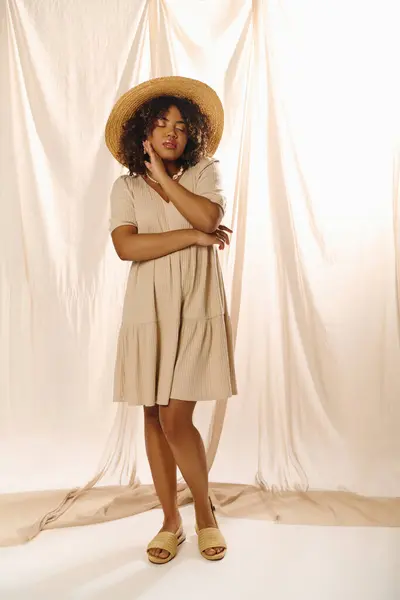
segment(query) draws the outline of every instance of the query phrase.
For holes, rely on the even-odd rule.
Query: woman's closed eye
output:
[[[158,118],[156,124],[159,127],[166,127],[167,123],[167,119],[162,118]],[[186,132],[186,126],[183,124],[178,123],[175,127],[176,130],[181,132],[184,133]]]

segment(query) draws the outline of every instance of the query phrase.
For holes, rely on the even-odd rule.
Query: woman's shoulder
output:
[[[209,168],[217,168],[219,161],[216,157],[210,157],[206,156],[201,159],[200,160],[194,167],[192,167],[195,173],[199,175],[205,170]]]
[[[138,177],[127,174],[122,174],[114,181],[113,186],[113,191],[118,191],[127,190],[133,194],[135,188],[137,184]]]
[[[134,183],[138,178],[136,175],[132,176],[128,174],[122,174],[115,180],[114,184],[125,185],[130,186],[134,185]]]

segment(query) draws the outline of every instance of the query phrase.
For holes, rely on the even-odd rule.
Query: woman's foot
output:
[[[196,509],[196,520],[198,532],[204,529],[213,528],[219,529],[212,507],[211,501],[208,501],[202,512]],[[208,556],[213,557],[224,552],[227,548],[220,546],[211,547],[204,550],[204,554]]]
[[[178,515],[171,519],[165,519],[162,527],[158,533],[169,532],[175,534],[182,532],[182,520],[178,512]],[[167,559],[170,554],[168,551],[158,548],[154,548],[148,550],[149,555],[161,559]]]

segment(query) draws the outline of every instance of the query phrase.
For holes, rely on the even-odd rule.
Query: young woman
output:
[[[193,495],[200,553],[209,561],[224,558],[227,546],[217,524],[208,490],[208,476],[204,444],[192,420],[196,402],[228,398],[236,393],[236,388],[229,318],[226,309],[225,295],[217,252],[229,244],[229,229],[221,225],[226,201],[221,190],[217,161],[211,158],[220,141],[223,127],[223,110],[219,99],[213,90],[201,82],[179,77],[169,77],[149,81],[131,90],[117,102],[107,123],[106,142],[111,152],[130,172],[115,181],[111,195],[111,229],[114,246],[119,257],[132,263],[126,292],[115,372],[115,400],[144,406],[146,449],[156,491],[164,513],[164,522],[160,532],[150,543],[147,550],[150,561],[157,564],[169,562],[176,555],[178,546],[185,538],[177,503],[177,465]]]

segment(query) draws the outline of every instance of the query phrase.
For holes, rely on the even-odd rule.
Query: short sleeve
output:
[[[199,165],[199,171],[197,180],[195,193],[199,195],[207,198],[214,203],[218,204],[221,208],[223,212],[225,212],[226,204],[226,199],[222,187],[221,177],[219,167],[219,161],[212,159],[204,159]]]
[[[114,182],[111,192],[111,203],[110,232],[112,232],[118,227],[124,225],[132,225],[137,227],[133,193],[128,184],[129,176],[121,176]]]

